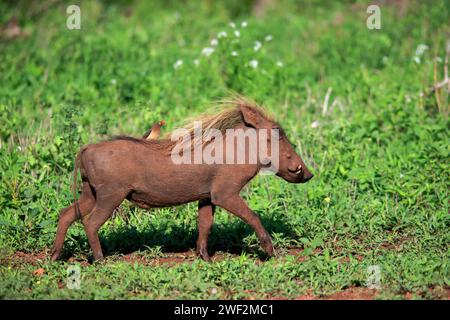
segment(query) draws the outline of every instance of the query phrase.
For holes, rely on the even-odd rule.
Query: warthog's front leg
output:
[[[272,256],[274,255],[272,240],[269,234],[265,229],[261,222],[259,217],[250,209],[242,198],[238,194],[236,195],[227,196],[224,194],[216,195],[212,194],[212,203],[217,205],[234,214],[243,220],[251,226],[255,231],[260,241],[262,247],[267,254],[267,255]]]
[[[211,259],[208,253],[207,246],[208,239],[211,228],[213,224],[215,206],[212,204],[210,199],[209,199],[199,201],[198,212],[198,230],[199,230],[196,250],[198,255],[204,260],[210,262]]]

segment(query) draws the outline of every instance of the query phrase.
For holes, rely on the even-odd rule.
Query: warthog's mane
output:
[[[273,121],[271,117],[266,113],[264,109],[255,102],[242,96],[236,95],[219,101],[213,106],[209,112],[201,114],[202,115],[192,117],[186,120],[184,125],[181,128],[187,129],[191,135],[194,135],[195,126],[194,126],[195,122],[201,122],[203,132],[209,129],[215,129],[220,131],[223,133],[228,129],[232,129],[237,127],[244,122],[243,115],[240,107],[245,107],[253,111],[263,118],[269,121]],[[170,137],[170,132],[167,137]]]
[[[250,109],[261,117],[268,121],[273,121],[273,118],[266,113],[264,109],[255,102],[249,99],[239,95],[234,95],[231,97],[220,100],[212,107],[210,111],[187,119],[183,125],[166,134],[162,139],[150,140],[125,136],[115,136],[110,140],[126,140],[156,148],[171,151],[179,141],[172,141],[170,136],[178,129],[182,129],[186,130],[186,136],[190,136],[191,145],[201,142],[202,144],[206,143],[204,139],[194,139],[195,135],[195,122],[201,122],[202,131],[199,137],[203,138],[207,131],[211,129],[219,130],[220,132],[225,133],[227,129],[233,129],[244,123],[244,119],[241,109],[243,107]]]

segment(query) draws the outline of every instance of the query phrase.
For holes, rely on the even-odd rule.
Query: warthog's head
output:
[[[279,144],[279,169],[277,175],[289,182],[298,183],[304,183],[308,181],[313,178],[313,174],[309,170],[303,161],[299,154],[296,153],[293,146],[290,142],[282,129],[280,127]]]
[[[276,175],[292,183],[304,183],[310,180],[313,176],[303,161],[299,154],[296,153],[293,146],[288,139],[284,131],[279,124],[274,121],[251,108],[241,106],[241,110],[245,124],[258,130],[265,130],[270,134],[267,134],[267,143],[270,156],[269,159],[263,159],[262,162],[264,162],[267,167],[271,165],[269,162],[278,161],[275,167]],[[276,139],[278,143],[271,140]],[[277,150],[271,150],[275,148]]]

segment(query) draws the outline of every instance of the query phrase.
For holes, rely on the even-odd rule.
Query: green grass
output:
[[[381,298],[402,298],[409,291],[417,298],[436,298],[434,291],[449,287],[449,143],[448,99],[438,106],[434,95],[419,95],[432,85],[436,55],[438,79],[442,79],[446,40],[450,40],[450,7],[447,1],[411,1],[403,16],[395,6],[381,5],[382,30],[366,29],[366,3],[315,1],[307,3],[282,0],[261,19],[253,17],[250,1],[209,2],[81,1],[82,30],[67,30],[64,2],[40,11],[46,1],[33,4],[2,2],[0,6],[0,24],[17,15],[25,37],[0,41],[0,299],[78,298],[87,299],[125,298],[265,298],[273,296],[291,298],[310,292],[323,296],[351,287],[365,286],[368,266],[381,266]],[[14,252],[48,252],[53,242],[59,210],[74,201],[70,191],[73,161],[80,147],[118,133],[140,136],[156,121],[165,119],[168,131],[193,114],[206,110],[211,102],[226,95],[230,89],[254,98],[273,112],[316,177],[305,185],[293,185],[274,177],[256,177],[242,193],[274,239],[278,257],[260,262],[262,255],[254,232],[238,219],[219,209],[210,239],[210,249],[224,253],[225,258],[210,264],[198,260],[170,265],[128,263],[119,259],[120,255],[136,252],[150,260],[196,247],[196,204],[147,212],[126,203],[101,230],[102,247],[110,257],[102,264],[82,264],[82,290],[64,288],[69,261],[50,264],[46,259],[34,265],[14,260]],[[85,262],[90,253],[83,227],[77,223],[69,230],[64,255]],[[210,57],[201,56],[201,52],[220,31],[228,32]],[[420,44],[429,46],[417,62],[413,59]],[[286,253],[293,247],[303,249],[300,258]],[[229,21],[235,21],[241,36],[235,37]],[[46,270],[41,277],[31,273],[40,266]],[[258,69],[247,65],[251,59],[259,60]],[[262,42],[261,50],[254,52],[254,41]],[[328,111],[322,108],[328,91]],[[184,61],[180,68],[173,68],[178,59]]]

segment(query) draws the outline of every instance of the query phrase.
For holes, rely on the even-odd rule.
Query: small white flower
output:
[[[279,61],[275,64],[279,67],[283,67],[284,66],[283,62]]]
[[[218,36],[219,39],[225,37],[227,37],[227,32],[223,31],[222,31],[220,32],[219,32],[217,36]]]
[[[217,294],[217,288],[212,288],[211,291],[212,296],[213,295]]]
[[[210,46],[217,46],[218,44],[218,40],[216,39],[212,39],[210,44],[212,45]]]
[[[183,61],[181,60],[177,60],[174,64],[173,66],[175,70],[176,69],[177,69],[181,67],[183,63]]]
[[[242,29],[243,28],[246,28],[247,26],[248,25],[246,21],[243,21],[241,24]]]
[[[195,59],[194,61],[194,65],[198,66],[199,64],[199,59]]]
[[[249,62],[249,66],[255,69],[258,67],[258,61],[256,60],[252,60]]]
[[[268,35],[265,37],[265,41],[268,42],[272,41],[273,38],[272,35]]]
[[[420,57],[416,56],[414,56],[413,59],[413,61],[417,63],[418,64],[422,63],[421,62]]]
[[[253,46],[254,51],[258,51],[262,46],[261,42],[257,41],[256,40],[254,47]]]
[[[21,146],[17,146],[16,150],[17,148],[17,151],[22,151],[22,150]]]
[[[116,85],[117,82],[116,79],[111,79],[111,81],[110,81],[112,85]]]
[[[425,51],[429,49],[429,47],[425,44],[419,44],[417,48],[416,49],[415,55],[418,56],[419,56],[423,55]]]
[[[208,47],[204,48],[203,47],[201,54],[207,57],[211,55],[214,51],[214,48]]]
[[[311,128],[315,129],[316,128],[319,126],[319,121],[315,120],[317,121],[313,121],[311,124]]]
[[[240,37],[240,33],[237,29],[236,31],[235,29],[234,34],[236,37]]]
[[[236,26],[234,22],[230,22],[229,25],[231,28],[235,28]]]
[[[233,56],[238,56],[238,53],[236,51],[232,51],[231,54]]]

